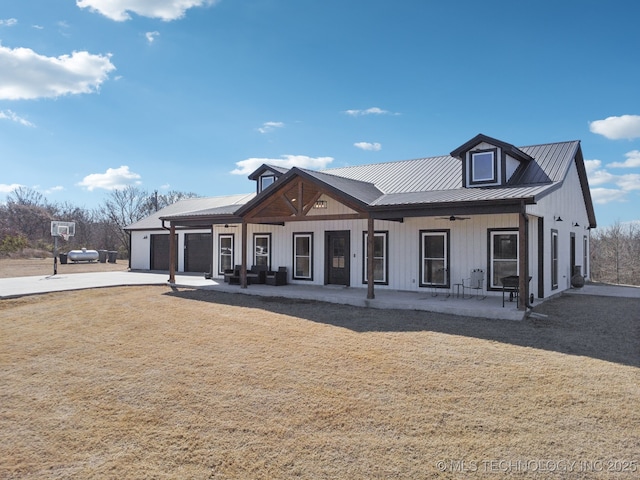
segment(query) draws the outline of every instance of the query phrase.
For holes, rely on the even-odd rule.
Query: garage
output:
[[[169,271],[169,234],[150,234],[150,270],[162,270]],[[175,243],[176,247],[176,269],[178,256],[177,253],[177,234]]]
[[[212,242],[212,233],[187,233],[185,236],[185,247],[184,252],[185,272],[194,272],[205,273],[211,271],[213,249]]]

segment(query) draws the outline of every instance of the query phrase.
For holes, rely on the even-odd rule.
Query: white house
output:
[[[489,295],[501,295],[505,276],[514,279],[520,291],[519,306],[524,309],[530,296],[544,298],[570,287],[571,277],[579,269],[586,279],[589,275],[589,230],[597,226],[579,140],[520,147],[480,134],[444,156],[314,171],[294,167],[288,170],[264,164],[249,177],[255,184],[256,194],[184,200],[126,228],[131,234],[131,269],[168,269],[172,280],[176,271],[207,271],[215,278],[222,278],[225,270],[241,264],[241,287],[247,287],[246,270],[260,264],[272,269],[286,266],[289,283],[323,285],[367,286],[367,298],[373,298],[375,289],[407,290],[434,289],[451,290],[478,269],[484,278],[483,289]],[[194,270],[193,251],[200,250],[198,267]]]

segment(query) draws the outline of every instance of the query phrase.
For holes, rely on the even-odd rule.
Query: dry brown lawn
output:
[[[52,275],[54,266],[52,258],[2,258],[0,261],[0,278],[7,278],[29,276]],[[128,266],[128,260],[117,260],[116,263],[83,262],[62,264],[59,261],[57,267],[58,274],[82,273],[106,271],[118,271],[127,270]]]
[[[352,307],[158,286],[115,288],[48,294],[0,301],[0,478],[90,478],[263,479],[290,478],[499,478],[504,475],[540,478],[637,478],[640,467],[640,353],[639,300],[590,297],[560,297],[539,307],[549,318],[516,322],[490,321],[419,312],[365,310]]]

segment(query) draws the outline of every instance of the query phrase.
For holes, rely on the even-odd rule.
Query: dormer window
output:
[[[275,182],[275,176],[273,175],[264,175],[260,177],[259,188],[260,186],[259,191],[261,192],[265,190],[268,187]]]
[[[498,171],[496,157],[496,149],[492,149],[486,150],[475,151],[470,153],[470,169],[471,171],[470,184],[495,184],[498,179]]]
[[[466,188],[473,187],[503,186],[510,185],[510,181],[519,169],[524,169],[533,159],[530,155],[508,143],[480,134],[451,152],[451,156],[462,161],[462,186]]]

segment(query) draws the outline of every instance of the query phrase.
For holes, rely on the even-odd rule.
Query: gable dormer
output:
[[[265,190],[275,182],[282,174],[286,173],[287,169],[284,169],[269,165],[264,164],[251,174],[248,179],[256,181],[256,191],[258,194]]]
[[[462,184],[464,188],[497,186],[505,186],[518,168],[523,167],[534,159],[511,144],[480,134],[451,152],[451,156],[462,160]]]

